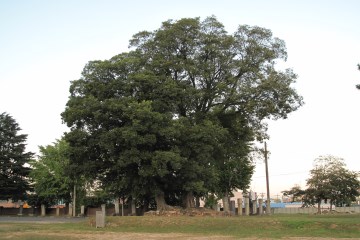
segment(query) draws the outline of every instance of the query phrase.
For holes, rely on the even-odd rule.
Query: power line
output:
[[[298,172],[288,173],[273,175],[269,175],[269,177],[283,176],[292,175],[304,173],[308,173],[305,171],[303,172]],[[262,178],[267,176],[258,176],[256,177],[252,177],[255,178]]]

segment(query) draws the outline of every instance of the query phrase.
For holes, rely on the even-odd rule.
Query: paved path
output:
[[[25,216],[0,216],[0,223],[9,222],[32,222],[51,223],[58,223],[75,222],[79,222],[88,220],[88,218],[80,217],[74,217],[76,218],[68,217],[55,217],[51,216],[47,217]]]

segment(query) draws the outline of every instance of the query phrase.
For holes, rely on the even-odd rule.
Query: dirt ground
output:
[[[177,240],[181,240],[185,239],[192,240],[203,240],[207,239],[214,240],[220,239],[218,240],[235,239],[227,237],[219,236],[213,236],[209,237],[209,236],[204,237],[196,235],[186,234],[171,233],[167,234],[141,233],[117,233],[113,232],[101,233],[93,233],[95,232],[87,233],[70,233],[72,232],[64,233],[46,233],[42,232],[40,233],[34,232],[28,233],[30,232],[16,232],[18,233],[13,233],[0,236],[0,239],[25,239],[29,237],[35,239],[38,237],[53,237],[57,239],[59,238],[68,239],[74,239],[95,240],[99,239],[116,240],[145,240],[143,239],[150,240],[158,240],[158,239],[162,240],[166,239]]]

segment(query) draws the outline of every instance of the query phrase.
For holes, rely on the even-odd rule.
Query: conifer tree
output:
[[[26,146],[27,135],[18,133],[21,129],[13,117],[6,113],[1,113],[0,116],[0,190],[0,199],[11,199],[15,200],[20,199],[24,199],[26,192],[29,188],[28,177],[30,168],[26,165],[34,154],[30,152],[26,152],[25,146]]]

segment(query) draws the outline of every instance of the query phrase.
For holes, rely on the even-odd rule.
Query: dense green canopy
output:
[[[194,197],[200,197],[212,193],[227,197],[234,188],[244,189],[248,187],[254,167],[249,155],[252,149],[252,143],[255,139],[262,140],[266,135],[265,119],[286,118],[289,113],[296,110],[302,103],[302,99],[290,85],[295,82],[296,76],[290,69],[282,71],[274,69],[277,60],[286,60],[286,49],[283,41],[273,37],[270,30],[258,27],[240,26],[234,34],[228,34],[221,23],[214,17],[209,17],[202,21],[198,18],[189,18],[164,22],[160,28],[152,32],[144,31],[134,35],[130,41],[131,51],[104,61],[91,61],[84,68],[81,79],[73,81],[70,88],[70,96],[62,117],[71,129],[66,138],[71,147],[70,161],[78,166],[78,170],[89,177],[98,179],[104,186],[120,196],[131,197],[139,200],[143,203],[155,199],[159,209],[167,208],[166,202],[177,204],[181,202],[185,206],[190,207],[194,206]]]
[[[26,198],[26,192],[29,188],[28,178],[29,170],[28,166],[26,165],[31,159],[34,154],[25,150],[27,135],[19,133],[21,129],[13,117],[6,113],[1,113],[0,116],[0,190],[0,199],[12,199],[14,200]]]
[[[307,180],[307,187],[304,198],[305,204],[318,204],[318,211],[321,212],[320,205],[322,201],[329,201],[332,207],[333,203],[338,206],[350,205],[351,202],[355,200],[358,195],[359,197],[360,182],[358,179],[359,173],[347,169],[343,159],[330,155],[317,157],[314,162],[315,166],[310,172],[310,176]]]
[[[70,193],[72,190],[74,181],[69,174],[69,169],[68,144],[63,138],[50,145],[39,147],[40,151],[38,159],[30,162],[32,169],[31,168],[30,176],[33,183],[33,189],[35,193],[32,197],[30,203],[35,205],[40,204],[51,205],[56,204],[61,201],[67,203],[71,201]]]

